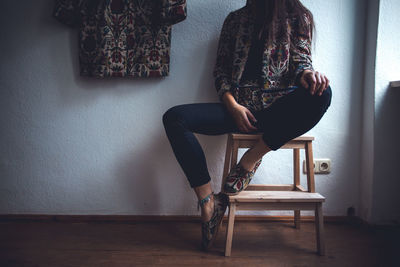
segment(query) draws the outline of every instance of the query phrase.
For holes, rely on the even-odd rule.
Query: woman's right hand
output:
[[[249,109],[242,105],[238,104],[230,92],[228,92],[223,95],[223,101],[228,110],[232,116],[238,128],[241,132],[249,133],[258,129],[250,123],[252,122],[255,123],[258,121],[256,119]]]
[[[237,126],[241,132],[249,133],[257,130],[257,128],[251,124],[251,121],[256,124],[257,120],[256,119],[249,109],[239,104],[236,104],[231,108],[230,112],[232,115]]]

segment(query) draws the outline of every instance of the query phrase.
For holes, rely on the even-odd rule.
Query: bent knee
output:
[[[181,112],[178,105],[173,107],[169,108],[163,115],[162,119],[165,126],[176,122],[182,119]]]
[[[316,108],[319,108],[326,109],[330,106],[331,102],[332,94],[331,88],[329,85],[325,91],[320,95],[316,94],[313,95],[309,94],[308,95],[310,101],[309,103]]]
[[[332,95],[332,91],[330,86],[329,85],[325,91],[324,91],[320,97],[321,99],[322,105],[327,109],[331,104]]]

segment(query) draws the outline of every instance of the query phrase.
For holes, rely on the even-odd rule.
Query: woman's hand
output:
[[[257,120],[256,119],[249,109],[239,104],[237,104],[228,109],[232,116],[237,126],[241,132],[249,133],[257,130],[257,128],[251,124],[251,121],[256,124]]]
[[[329,81],[327,77],[323,74],[317,71],[308,70],[304,70],[302,74],[300,80],[300,84],[305,88],[310,89],[310,93],[313,95],[316,94],[320,96],[321,96],[323,92],[327,89],[329,85]]]
[[[252,125],[250,121],[254,122],[253,123],[257,122],[257,121],[253,114],[245,107],[237,103],[233,96],[230,92],[226,92],[223,96],[223,102],[225,105],[227,109],[232,116],[239,130],[242,132],[248,133],[257,130],[257,128]]]

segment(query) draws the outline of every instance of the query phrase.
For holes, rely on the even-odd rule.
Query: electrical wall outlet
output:
[[[314,173],[317,174],[326,174],[330,173],[331,169],[331,160],[329,159],[314,159]],[[306,174],[307,172],[307,168],[305,160],[303,162],[303,173]]]

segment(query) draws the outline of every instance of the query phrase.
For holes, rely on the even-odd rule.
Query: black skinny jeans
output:
[[[175,106],[166,111],[163,117],[163,121],[167,136],[169,140],[176,158],[189,181],[192,188],[207,184],[211,180],[208,170],[204,153],[197,139],[193,133],[209,135],[220,135],[232,132],[240,132],[230,114],[222,103],[198,103],[194,104],[187,104]],[[277,150],[287,142],[305,133],[314,127],[320,120],[330,105],[332,94],[331,88],[329,86],[321,96],[311,95],[308,89],[300,87],[293,92],[276,100],[272,105],[265,109],[260,111],[251,111],[257,120],[255,125],[263,134],[262,138],[268,147],[273,150]]]

